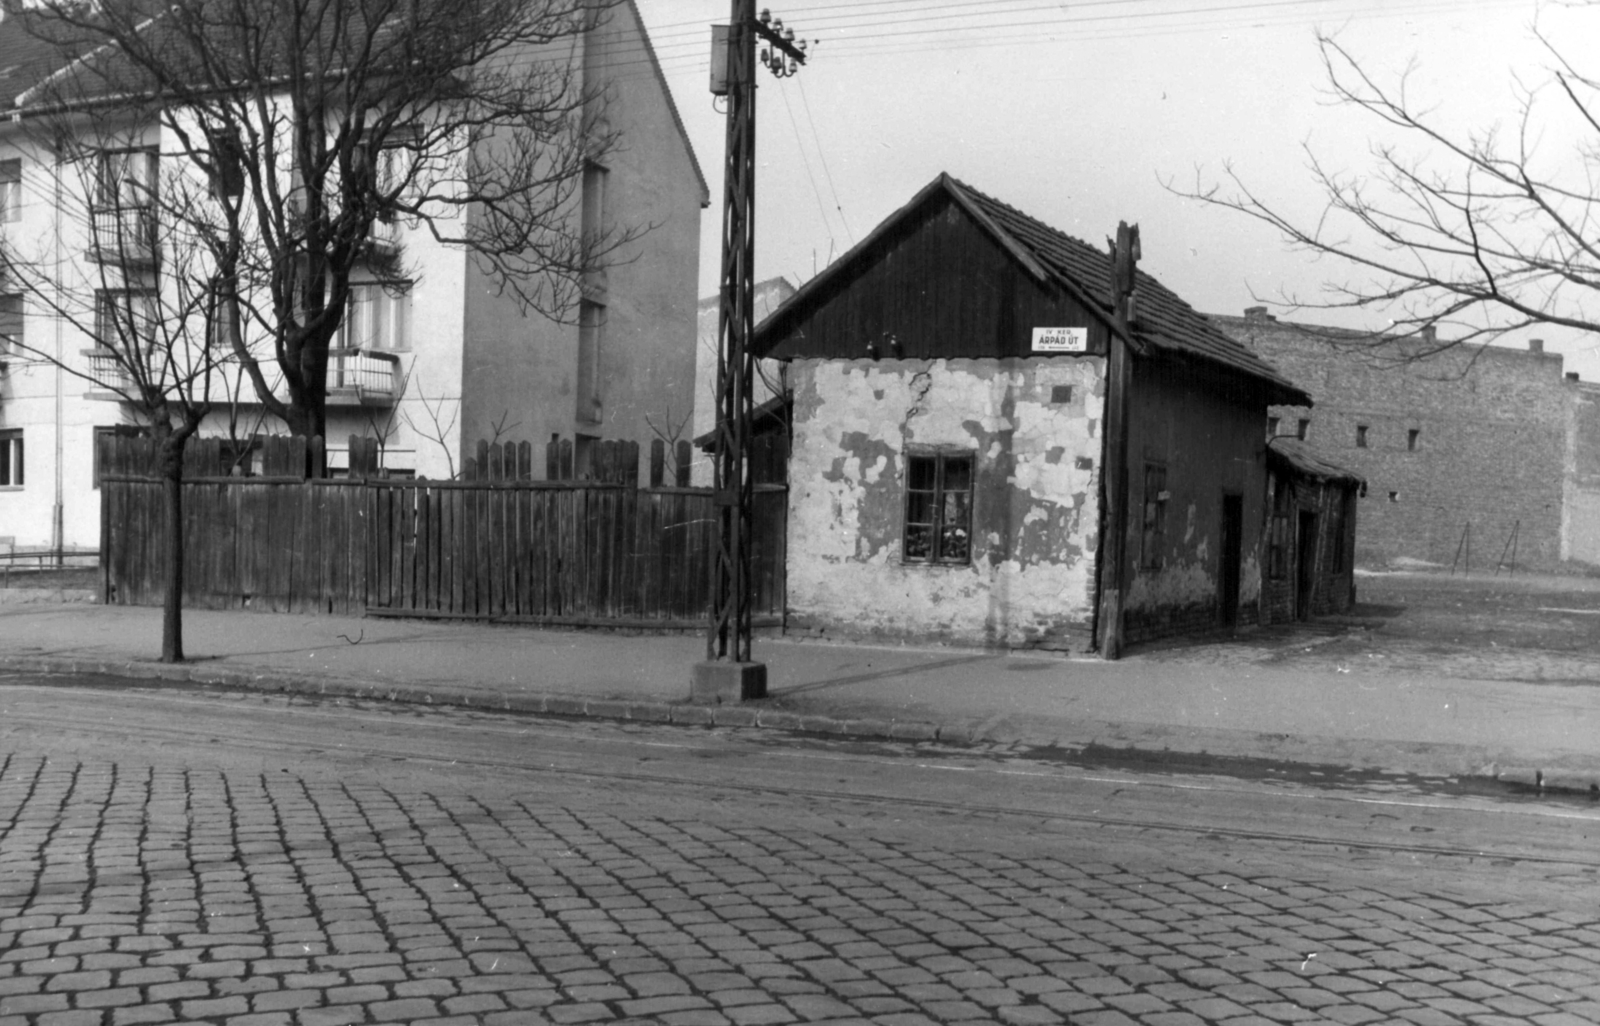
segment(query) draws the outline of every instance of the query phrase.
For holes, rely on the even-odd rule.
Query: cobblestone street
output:
[[[1289,843],[1241,850],[1199,832],[1133,835],[1090,830],[1042,835],[1019,819],[961,820],[954,811],[862,812],[829,821],[824,800],[785,812],[784,802],[673,794],[665,787],[608,788],[486,773],[473,777],[309,770],[314,758],[248,769],[148,755],[49,755],[15,744],[0,769],[0,1026],[87,1026],[179,1022],[266,1024],[640,1022],[673,1024],[876,1023],[886,1026],[967,1022],[1254,1026],[1306,1022],[1573,1026],[1600,1021],[1600,915],[1593,868],[1558,867],[1556,877],[1502,890],[1495,880],[1529,872],[1525,863],[1409,875],[1406,855],[1371,856]]]

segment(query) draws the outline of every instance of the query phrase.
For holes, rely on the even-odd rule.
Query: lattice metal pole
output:
[[[705,661],[695,666],[690,696],[699,701],[722,702],[765,697],[765,667],[752,659],[752,597],[751,556],[753,489],[747,453],[752,429],[754,360],[750,347],[753,332],[756,97],[754,93],[757,39],[767,42],[763,63],[776,74],[793,74],[804,61],[804,43],[795,44],[792,29],[785,35],[780,21],[774,23],[766,11],[757,19],[754,0],[732,0],[722,72],[728,101],[724,190],[713,488],[716,503],[718,535],[711,578],[711,606]]]

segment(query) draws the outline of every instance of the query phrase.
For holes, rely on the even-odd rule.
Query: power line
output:
[[[805,155],[804,147],[786,90],[780,79],[779,92],[783,99],[800,154],[803,166],[818,204],[819,212],[822,216],[824,227],[833,243],[833,235],[821,194],[811,168],[809,158]]]
[[[802,80],[797,82],[806,114],[818,152],[819,157],[833,197],[835,205],[852,246],[855,244],[855,238],[843,209],[827,163],[824,150],[811,111]]]

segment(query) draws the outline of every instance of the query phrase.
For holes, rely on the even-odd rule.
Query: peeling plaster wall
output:
[[[820,631],[950,640],[966,643],[1082,649],[1087,645],[1093,595],[1103,400],[1103,361],[1100,357],[930,360],[794,360],[790,368],[794,397],[788,548],[788,601],[791,624]],[[906,452],[919,446],[968,451],[975,456],[972,562],[962,567],[906,563],[902,557]],[[1071,388],[1071,400],[1055,402],[1057,385]]]

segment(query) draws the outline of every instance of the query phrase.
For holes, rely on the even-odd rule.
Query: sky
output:
[[[1226,165],[1271,200],[1312,219],[1322,206],[1307,166],[1306,146],[1337,168],[1359,173],[1372,167],[1368,147],[1385,139],[1372,116],[1329,103],[1316,32],[1333,33],[1382,83],[1394,83],[1411,63],[1410,94],[1454,128],[1515,124],[1517,85],[1547,82],[1554,59],[1534,35],[1534,26],[1576,61],[1600,43],[1600,4],[1521,0],[1088,0],[1070,3],[1006,0],[757,0],[813,46],[798,75],[780,81],[758,67],[756,279],[781,275],[798,285],[842,254],[943,171],[1078,238],[1101,246],[1122,219],[1141,226],[1142,267],[1202,312],[1228,314],[1286,295],[1314,296],[1324,283],[1349,277],[1345,268],[1289,249],[1275,232],[1238,213],[1211,208],[1169,190],[1218,181]],[[713,196],[702,216],[700,295],[714,295],[718,282],[725,119],[709,90],[710,25],[729,21],[729,0],[637,0]],[[1519,345],[1537,336],[1587,380],[1600,380],[1600,339],[1548,327],[1506,341]],[[1385,327],[1386,316],[1277,311],[1288,319],[1369,329]],[[1546,156],[1559,156],[1570,143],[1558,133],[1542,140]]]

